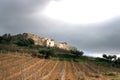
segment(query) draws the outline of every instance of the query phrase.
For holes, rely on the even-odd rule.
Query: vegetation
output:
[[[83,55],[85,53],[82,51],[77,51],[79,50],[73,51],[71,49],[71,55],[72,53],[75,57],[79,57]]]
[[[20,52],[18,51],[22,52],[20,51],[26,52],[26,50],[29,50],[33,57],[45,58],[47,59],[51,57],[57,58],[61,58],[61,60],[63,59],[64,61],[64,59],[69,61],[74,60],[72,61],[77,61],[74,59],[78,59],[85,53],[82,51],[69,51],[57,48],[53,47],[55,48],[49,48],[37,45],[33,45],[35,44],[34,40],[30,38],[26,38],[19,36],[18,35],[18,39],[16,36],[11,36],[11,34],[5,34],[1,36],[0,37],[0,50],[5,51],[9,51],[16,52],[16,51]],[[65,44],[67,44],[66,42]],[[32,49],[32,53],[31,51]],[[37,53],[34,53],[35,52]]]
[[[49,48],[47,49],[39,50],[39,53],[43,55],[42,56],[46,59],[47,59],[53,56],[54,54],[54,49],[53,48]]]
[[[34,40],[30,38],[29,39],[23,38],[18,39],[20,40],[14,40],[13,36],[10,35],[12,34],[5,34],[1,36],[0,37],[0,44],[14,44],[14,41],[16,45],[17,44],[19,46],[29,46],[34,45]]]
[[[96,57],[98,58],[94,59],[96,60],[92,62],[96,64],[98,65],[110,67],[115,67],[119,68],[120,66],[120,58],[115,55],[109,55],[103,54],[103,58]]]
[[[116,60],[117,56],[115,55],[109,55],[103,54],[103,58],[109,61]]]
[[[29,46],[34,45],[34,40],[30,38],[28,39],[27,39],[24,38],[19,40],[15,43],[19,46]]]
[[[5,34],[1,36],[0,37],[0,43],[3,44],[10,44],[11,40],[12,42],[12,38],[11,34]]]

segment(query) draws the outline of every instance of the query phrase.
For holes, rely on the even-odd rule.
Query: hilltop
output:
[[[66,50],[70,51],[68,50],[77,50],[77,48],[72,46],[68,44],[66,43],[68,42],[59,42],[53,41],[55,40],[50,38],[44,37],[40,37],[37,35],[29,33],[25,33],[21,34],[18,34],[12,37],[15,37],[16,39],[25,38],[27,39],[30,38],[34,40],[35,45],[37,45],[45,47],[54,47]]]
[[[73,54],[75,51],[75,54],[78,53],[77,56],[82,55],[83,53],[82,51],[78,51],[77,48],[70,45],[66,42],[58,42],[53,40],[53,39],[45,37],[40,37],[37,35],[29,33],[22,33],[24,34],[19,34],[15,35],[5,34],[1,36],[0,37],[0,48],[1,52],[7,53],[8,52],[12,52],[23,53],[28,54],[35,57],[41,56],[42,57],[49,58],[50,56],[59,57],[73,57],[71,53],[72,50]]]

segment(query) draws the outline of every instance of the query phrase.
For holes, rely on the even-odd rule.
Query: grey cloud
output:
[[[120,28],[119,26],[120,24],[120,20],[116,20],[109,23],[106,23],[100,26],[98,25],[97,24],[95,28],[93,24],[93,27],[87,26],[89,27],[85,27],[85,29],[81,31],[80,27],[79,30],[76,31],[78,32],[76,37],[77,38],[74,38],[73,44],[80,45],[77,47],[79,47],[85,50],[93,52],[105,52],[103,51],[111,52],[115,50],[118,51],[120,50],[120,34],[119,36],[120,32],[119,33]],[[79,32],[82,32],[82,34],[80,33]],[[98,26],[100,27],[97,27]]]
[[[36,8],[40,7],[39,8],[39,10],[43,10],[41,9],[45,7],[44,6],[48,3],[49,0],[0,0],[0,24],[1,30],[3,27],[6,31],[4,32],[4,30],[0,32],[2,32],[6,33],[5,32],[11,33],[24,32],[28,31],[29,32],[33,32],[30,30],[34,30],[34,29],[39,27],[37,26],[42,27],[38,24],[41,23],[43,22],[36,23],[38,22],[36,21],[35,23],[35,20],[30,16],[34,11],[35,13]]]
[[[113,19],[107,22],[105,22],[102,24],[97,24],[93,25],[95,24],[87,25],[67,25],[63,27],[62,26],[57,30],[57,28],[53,28],[56,29],[56,31],[54,37],[57,39],[62,41],[62,38],[65,42],[66,41],[72,44],[73,45],[77,46],[80,50],[82,50],[94,53],[104,53],[104,52],[108,53],[112,53],[116,54],[115,53],[119,54],[120,50],[120,26],[119,28],[120,23],[120,19],[115,18],[115,20],[113,20]]]

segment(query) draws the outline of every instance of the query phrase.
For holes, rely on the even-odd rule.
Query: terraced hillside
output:
[[[118,80],[120,78],[119,74],[112,76],[105,75],[106,72],[113,72],[115,73],[120,72],[120,69],[114,68],[110,68],[99,66],[95,66],[97,65],[90,64],[86,62],[73,62],[72,60],[69,62],[65,61],[61,61],[57,60],[56,61],[52,60],[48,60],[36,58],[29,57],[23,56],[14,55],[10,54],[0,54],[0,80]]]

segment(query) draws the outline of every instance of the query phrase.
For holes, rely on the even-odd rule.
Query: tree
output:
[[[30,39],[32,38],[27,39],[23,38],[23,39],[18,40],[16,44],[19,46],[29,46],[34,45],[34,40]]]
[[[34,45],[34,40],[30,38],[29,37],[28,42],[30,45]]]
[[[12,41],[12,37],[11,34],[5,34],[2,36],[0,36],[0,43],[4,44],[8,44]]]
[[[107,55],[105,54],[101,55],[103,56],[103,58],[107,59]]]
[[[120,57],[118,57],[114,62],[116,66],[116,67],[120,67]]]
[[[0,36],[0,43],[2,43],[3,38]]]
[[[107,59],[110,61],[112,61],[113,57],[110,55],[108,55]]]
[[[117,58],[116,54],[115,56],[114,54],[112,57],[114,60],[114,62]]]
[[[49,59],[50,57],[54,55],[54,49],[50,48],[48,49],[44,49],[39,51],[40,55],[41,53],[45,59]]]
[[[85,53],[82,51],[77,51],[79,50],[74,51],[72,50],[70,51],[75,57],[79,57],[83,55]]]
[[[115,55],[109,55],[103,54],[103,58],[110,61],[115,60],[116,60],[117,56]]]

